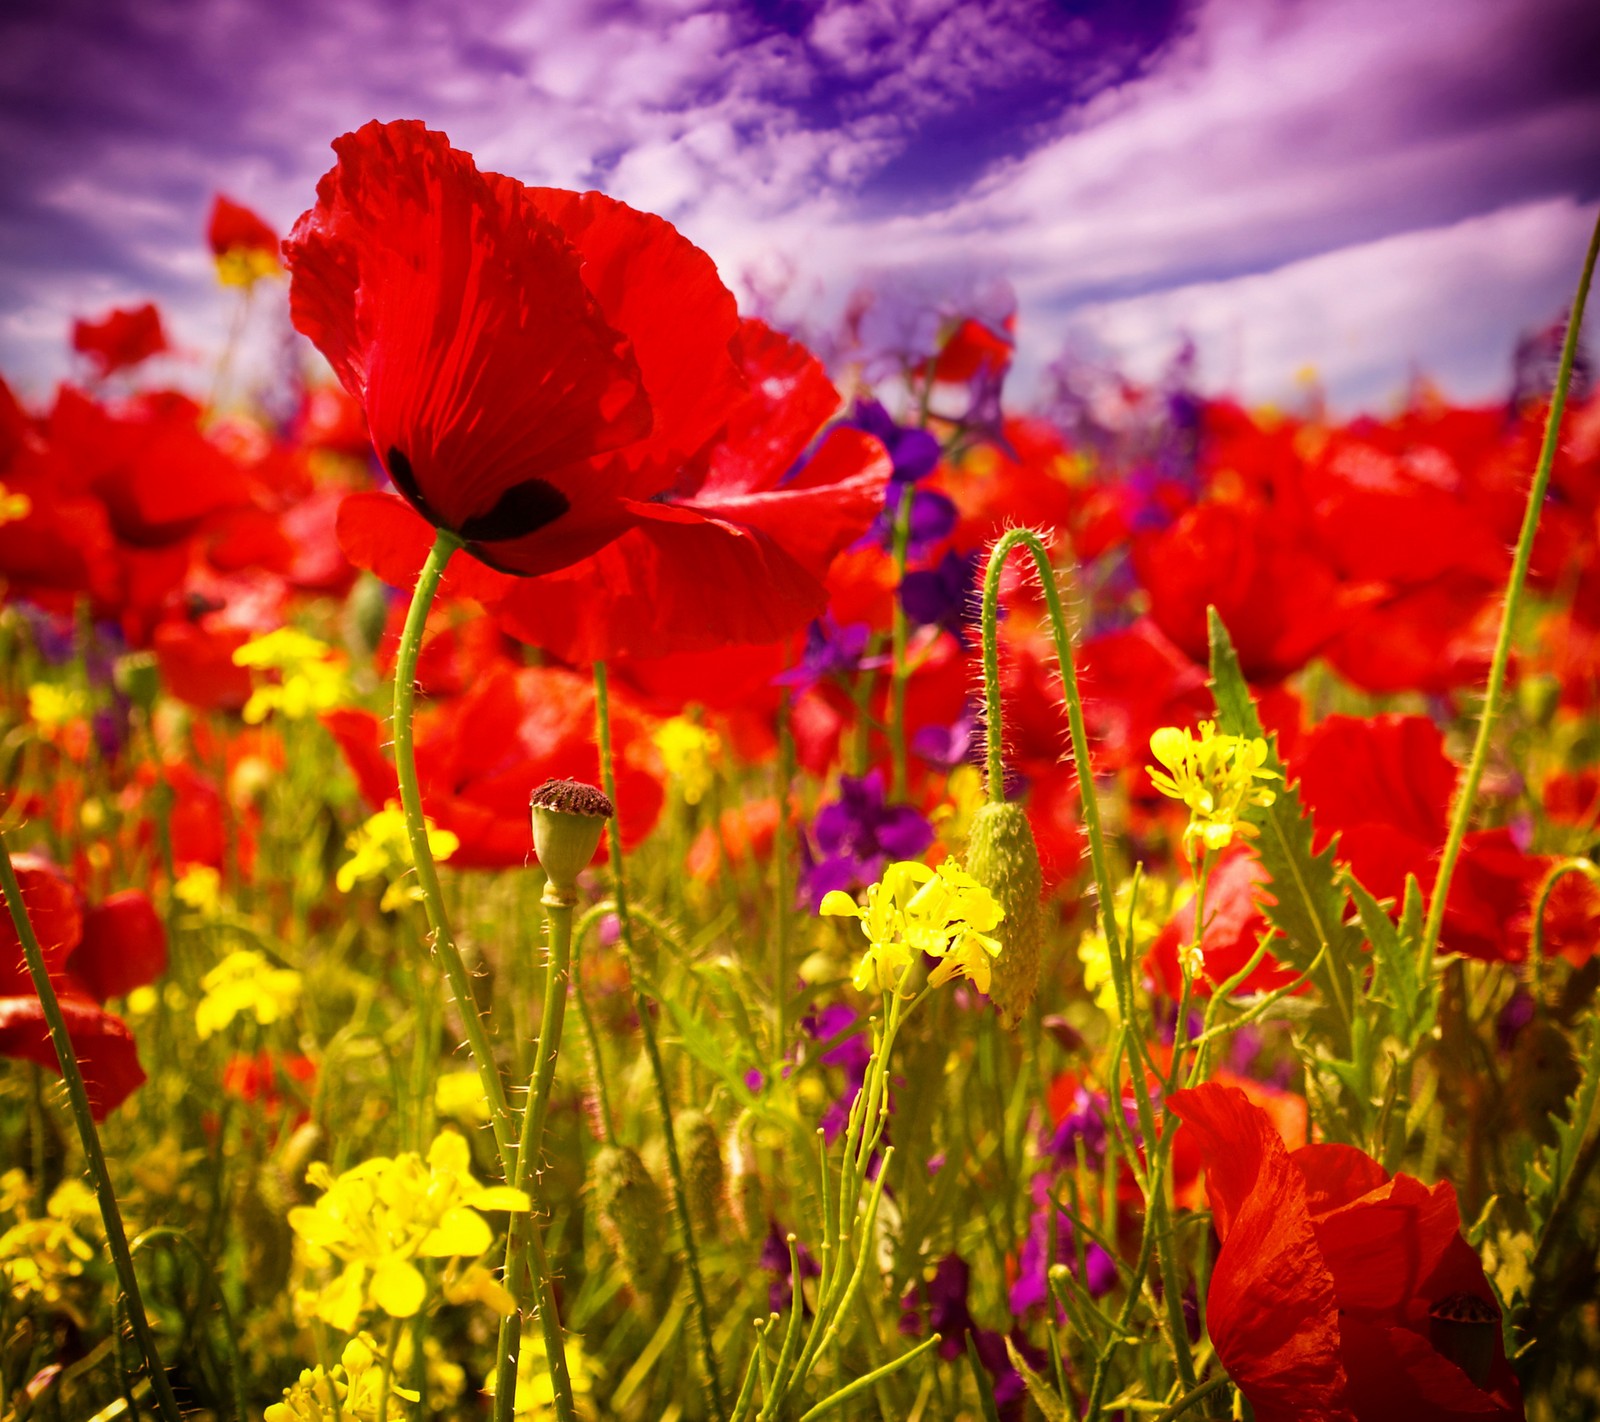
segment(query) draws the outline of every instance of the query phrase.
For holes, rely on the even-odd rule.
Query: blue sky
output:
[[[371,118],[422,117],[490,167],[532,182],[603,189],[668,216],[712,255],[735,290],[786,322],[821,334],[863,286],[928,306],[992,308],[1010,290],[1019,305],[1019,397],[1063,349],[1150,376],[1192,335],[1203,384],[1261,400],[1291,399],[1302,371],[1314,367],[1341,408],[1388,405],[1420,368],[1462,400],[1502,394],[1515,335],[1556,316],[1569,297],[1600,191],[1600,12],[1591,0],[1070,0],[622,0],[589,6],[541,0],[13,0],[0,18],[0,372],[35,395],[71,368],[65,343],[72,316],[155,298],[186,353],[169,363],[175,378],[200,379],[229,317],[201,238],[212,193],[222,189],[285,228],[311,201],[333,137]],[[287,337],[278,310],[256,313],[257,363]]]

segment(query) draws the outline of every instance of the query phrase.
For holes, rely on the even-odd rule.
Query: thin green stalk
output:
[[[674,1209],[682,1237],[708,1398],[718,1422],[728,1415],[722,1398],[709,1315],[696,1241],[688,1208],[667,1080],[654,1024],[645,994],[635,985],[636,1008],[655,1086],[662,1121]],[[614,813],[608,831],[610,860],[621,943],[631,977],[637,985],[634,944],[628,904],[619,820]],[[613,759],[607,671],[603,661],[596,661],[593,668],[602,788],[615,808],[617,800]]]
[[[110,1250],[134,1335],[146,1360],[151,1385],[163,1422],[180,1422],[180,1413],[143,1305],[125,1230],[83,1079],[66,1024],[23,898],[5,838],[0,832],[0,882],[15,931],[21,941],[29,973],[40,1002],[66,1086],[70,1108],[93,1181]]]
[[[1537,528],[1551,475],[1588,295],[1600,245],[1600,219],[1598,215],[1573,303],[1545,427],[1543,441],[1516,548],[1475,743],[1468,765],[1457,787],[1450,828],[1429,903],[1420,949],[1420,965],[1424,982],[1430,977],[1439,942],[1449,889],[1488,760],[1491,739],[1500,714],[1502,694]]]
[[[773,864],[775,911],[775,1002],[776,1036],[773,1058],[782,1059],[788,1034],[788,1005],[790,993],[790,961],[793,888],[789,872],[790,841],[788,816],[790,787],[795,771],[795,752],[788,694],[780,698],[778,713],[778,760],[777,815],[773,843]]]
[[[941,1343],[941,1335],[934,1333],[906,1353],[884,1365],[854,1380],[838,1391],[816,1404],[801,1416],[800,1422],[815,1422],[857,1396],[876,1387],[879,1383]]]
[[[202,1250],[186,1232],[174,1226],[156,1226],[144,1231],[131,1242],[130,1254],[137,1254],[148,1245],[183,1246],[197,1265],[200,1283],[197,1311],[214,1301],[220,1317],[224,1354],[237,1422],[247,1422],[246,1388],[237,1332],[227,1299],[218,1282],[214,1269]]]
[[[1172,1422],[1200,1402],[1229,1384],[1229,1380],[1226,1374],[1219,1374],[1188,1391],[1171,1406],[1157,1415],[1153,1422]]]
[[[907,664],[908,625],[902,597],[908,559],[910,520],[914,488],[908,483],[901,495],[895,515],[892,552],[896,583],[891,626],[891,702],[889,722],[889,735],[891,754],[891,799],[897,802],[905,799],[907,791],[906,693],[909,674]]]
[[[510,1181],[515,1165],[512,1115],[489,1037],[450,925],[442,888],[429,844],[415,761],[413,726],[416,669],[428,614],[449,558],[464,545],[456,534],[441,528],[421,570],[401,636],[395,670],[393,735],[397,776],[410,846],[433,935],[433,947],[442,963],[461,1017],[490,1110],[490,1120],[505,1178]]]
[[[533,1278],[522,1265],[538,1228],[532,1209],[514,1214],[508,1236],[504,1277],[517,1308],[500,1322],[494,1422],[509,1422],[513,1419],[523,1314],[529,1305],[529,1282],[540,1295],[539,1312],[559,1422],[575,1422],[576,1416],[562,1330],[555,1306],[548,1266],[541,1249],[533,1253]],[[562,1032],[570,973],[574,906],[549,884],[542,900],[551,945],[546,968],[537,1061],[523,1114],[513,1187],[529,1192],[540,1155]]]

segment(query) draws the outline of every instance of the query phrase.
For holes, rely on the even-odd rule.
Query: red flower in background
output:
[[[216,194],[207,227],[207,239],[217,264],[219,278],[224,284],[249,287],[262,277],[274,275],[282,271],[279,237],[272,227],[250,209],[221,194]]]
[[[86,912],[74,888],[57,867],[36,855],[20,854],[14,862],[22,895],[65,1019],[95,1119],[102,1119],[145,1081],[133,1036],[122,1019],[103,1010],[104,1000],[150,982],[166,970],[167,952],[164,931],[147,897],[137,890],[116,894]],[[10,913],[0,914],[0,1055],[25,1059],[59,1072],[59,1063]]]
[[[599,779],[593,687],[588,678],[559,668],[512,669],[502,666],[489,671],[456,701],[422,711],[417,717],[415,750],[424,811],[436,825],[457,835],[460,845],[449,861],[456,868],[521,867],[534,859],[528,801],[533,788],[551,778],[572,778],[593,783]],[[619,814],[625,846],[634,846],[656,825],[664,800],[647,722],[615,696],[612,709]],[[394,768],[382,749],[389,739],[385,725],[369,712],[337,709],[322,718],[338,742],[369,806],[375,811],[396,798]]]
[[[603,196],[533,188],[478,169],[442,135],[411,121],[369,125],[334,142],[339,164],[319,183],[317,206],[302,216],[287,241],[293,322],[326,356],[346,390],[362,403],[375,447],[398,491],[425,522],[457,533],[485,563],[518,574],[546,573],[595,552],[637,520],[633,505],[670,487],[681,465],[721,427],[742,389],[730,349],[737,321],[734,303],[710,260],[667,223]],[[354,500],[343,523],[368,550],[362,565],[408,563],[411,547],[374,548],[361,527],[381,514],[369,497]]]
[[[1258,890],[1269,882],[1267,871],[1248,844],[1238,841],[1218,855],[1209,876],[1205,906],[1206,922],[1201,938],[1202,966],[1194,978],[1194,991],[1205,997],[1247,965],[1267,928],[1258,900]],[[1147,961],[1167,995],[1176,1001],[1181,994],[1182,978],[1178,953],[1194,940],[1196,901],[1191,898],[1169,921],[1150,948]],[[1292,981],[1297,974],[1268,954],[1235,991],[1244,994],[1267,992]]]
[[[76,320],[71,334],[73,349],[90,357],[102,378],[135,365],[171,349],[157,308],[149,303],[137,308],[114,309],[98,321]]]
[[[1410,1176],[1390,1176],[1377,1162],[1349,1146],[1320,1144],[1289,1151],[1267,1115],[1236,1089],[1212,1083],[1174,1094],[1168,1105],[1200,1142],[1214,1224],[1222,1242],[1208,1292],[1207,1325],[1219,1358],[1262,1422],[1450,1422],[1454,1418],[1506,1422],[1524,1416],[1517,1384],[1504,1355],[1499,1308],[1476,1255],[1461,1237],[1455,1190],[1446,1181],[1429,1188]]]
[[[1442,734],[1426,717],[1387,715],[1368,720],[1335,714],[1300,736],[1283,741],[1290,780],[1298,780],[1304,802],[1313,813],[1318,851],[1338,834],[1339,854],[1365,888],[1379,898],[1401,899],[1407,875],[1415,875],[1424,893],[1431,892],[1447,833],[1457,768],[1444,754]],[[1487,960],[1518,961],[1526,958],[1536,889],[1555,860],[1522,852],[1506,828],[1468,832],[1446,902],[1441,939],[1443,949]],[[1553,948],[1580,962],[1600,945],[1600,894],[1580,879],[1565,888],[1558,904],[1562,931]]]

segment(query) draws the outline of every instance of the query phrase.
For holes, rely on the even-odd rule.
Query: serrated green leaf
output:
[[[1004,1342],[1012,1365],[1021,1377],[1030,1398],[1039,1410],[1046,1422],[1071,1422],[1071,1415],[1064,1400],[1044,1378],[1030,1368],[1008,1335]]]
[[[1274,738],[1266,735],[1225,625],[1214,608],[1208,609],[1211,653],[1211,689],[1222,732],[1267,740],[1269,749],[1266,766],[1284,777],[1283,786],[1271,806],[1250,808],[1248,818],[1258,831],[1256,850],[1269,875],[1268,894],[1262,901],[1264,916],[1285,940],[1281,957],[1298,969],[1305,972],[1322,952],[1324,961],[1314,980],[1347,1010],[1350,985],[1362,961],[1360,932],[1344,921],[1348,898],[1341,886],[1332,843],[1316,854],[1312,818],[1302,805],[1297,786],[1289,783]]]
[[[1393,1034],[1409,1049],[1419,1040],[1420,994],[1418,985],[1414,942],[1408,943],[1380,903],[1352,876],[1346,875],[1345,881],[1359,914],[1362,928],[1372,949],[1375,972],[1372,995],[1389,1003]]]

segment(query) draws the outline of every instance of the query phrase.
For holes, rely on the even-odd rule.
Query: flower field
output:
[[[494,175],[420,122],[371,123],[334,141],[335,161],[287,235],[220,195],[206,234],[236,335],[276,310],[306,339],[248,400],[224,349],[201,401],[146,374],[171,343],[154,305],[76,324],[77,378],[43,401],[0,398],[0,1422],[628,1419],[632,1422],[1561,1419],[1600,1416],[1600,633],[1600,398],[1578,341],[1594,246],[1566,322],[1526,342],[1503,402],[1456,407],[1423,382],[1386,418],[1255,408],[1195,391],[1182,362],[1151,385],[1062,366],[1032,409],[1007,398],[1014,323],[951,307],[928,342],[884,345],[858,319],[804,340],[741,310],[710,258],[665,220],[614,201]]]

